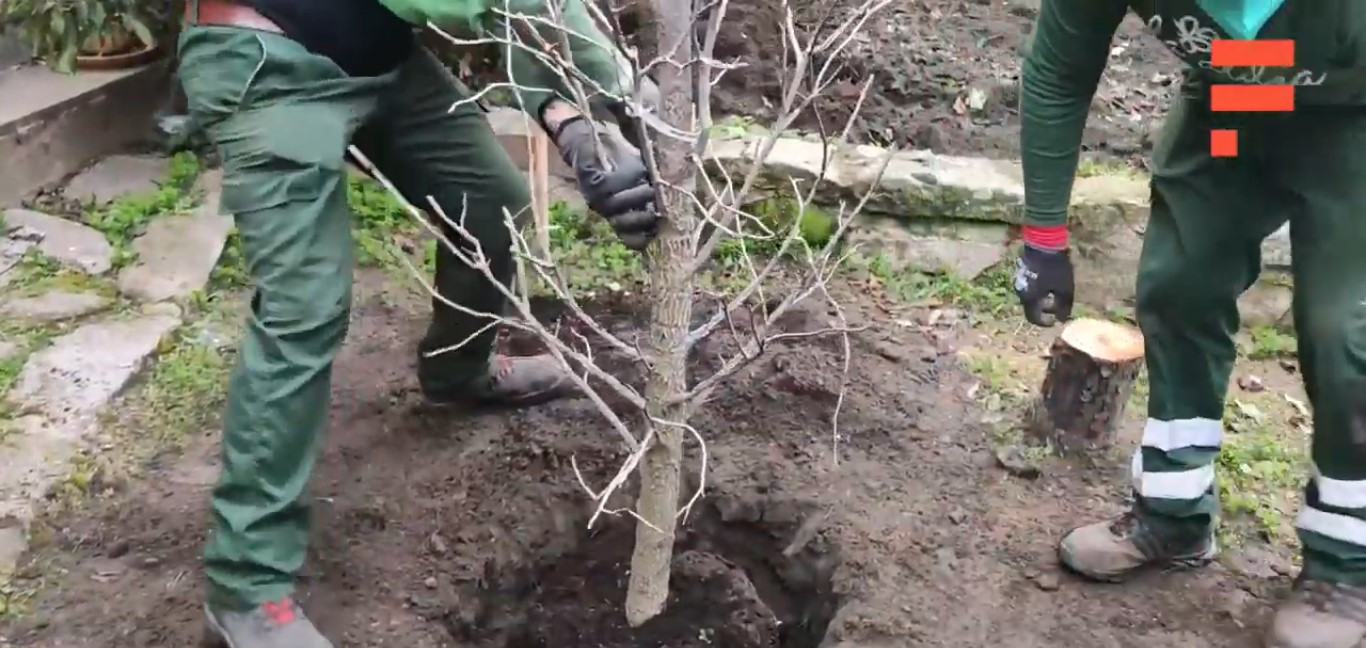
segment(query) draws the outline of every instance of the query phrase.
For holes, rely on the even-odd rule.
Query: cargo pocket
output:
[[[212,135],[220,151],[224,171],[221,206],[224,212],[239,215],[281,206],[290,203],[316,201],[344,176],[344,151],[351,135],[351,121],[345,108],[324,102],[293,103],[282,101],[238,112],[212,128]]]

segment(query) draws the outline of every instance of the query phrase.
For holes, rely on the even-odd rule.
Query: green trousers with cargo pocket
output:
[[[1153,155],[1152,206],[1138,274],[1137,314],[1146,342],[1151,389],[1147,423],[1132,465],[1139,514],[1154,531],[1169,538],[1209,533],[1217,513],[1214,464],[1221,444],[1225,397],[1236,354],[1234,336],[1240,325],[1237,298],[1259,278],[1263,240],[1289,221],[1292,247],[1293,311],[1302,374],[1313,409],[1312,473],[1297,526],[1303,543],[1305,574],[1331,581],[1366,586],[1366,108],[1300,108],[1297,112],[1276,114],[1211,114],[1206,97],[1199,93],[1177,100]],[[1239,154],[1235,159],[1210,157],[1210,132],[1214,127],[1238,130]]]
[[[523,214],[529,202],[525,180],[498,143],[480,108],[468,103],[450,112],[451,107],[469,94],[430,53],[418,48],[402,68],[381,77],[351,78],[331,61],[282,36],[250,29],[189,25],[179,40],[180,72],[192,119],[218,148],[223,166],[222,210],[234,216],[255,290],[237,365],[231,378],[222,444],[222,475],[212,494],[213,527],[205,555],[211,605],[242,609],[289,595],[304,558],[309,527],[304,493],[327,416],[333,359],[347,331],[354,260],[344,152],[354,142],[413,204],[425,205],[432,195],[449,215],[460,216],[491,258],[495,275],[507,280],[512,268],[504,213]],[[426,390],[454,389],[486,372],[494,334],[486,318],[467,316],[433,299],[433,321],[418,351],[448,348],[472,338],[460,351],[419,359],[419,376]],[[443,250],[438,254],[435,287],[446,296],[478,312],[499,312],[505,301],[496,286]]]

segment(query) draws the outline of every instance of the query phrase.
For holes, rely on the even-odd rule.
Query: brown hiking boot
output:
[[[443,405],[457,403],[512,406],[527,406],[576,395],[581,392],[567,370],[553,357],[547,354],[532,356],[510,356],[496,355],[491,358],[487,374],[458,388],[424,389],[424,394],[430,402]]]
[[[206,606],[208,632],[204,642],[206,646],[234,648],[333,648],[333,644],[326,639],[306,617],[291,597],[280,601],[264,603],[250,611],[216,611]]]
[[[1084,577],[1094,580],[1108,582],[1119,582],[1145,569],[1167,567],[1198,567],[1209,563],[1214,558],[1216,551],[1212,534],[1197,535],[1188,540],[1162,536],[1145,526],[1135,513],[1129,512],[1115,518],[1074,529],[1063,538],[1058,549],[1060,559],[1064,566]]]
[[[1306,578],[1302,575],[1296,582],[1291,596],[1278,607],[1265,642],[1266,648],[1356,648],[1366,636],[1366,588],[1357,587]]]

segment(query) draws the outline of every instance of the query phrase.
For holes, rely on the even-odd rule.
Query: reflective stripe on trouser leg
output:
[[[1180,508],[1184,502],[1194,508],[1201,504],[1204,498],[1213,496],[1214,464],[1222,439],[1222,424],[1218,420],[1197,418],[1166,421],[1149,419],[1145,426],[1141,447],[1134,452],[1131,469],[1135,493],[1147,500],[1163,500],[1163,509]]]
[[[1316,577],[1366,586],[1366,487],[1366,479],[1338,479],[1324,476],[1316,465],[1306,490],[1305,505],[1298,517],[1296,525],[1305,551],[1305,571]]]
[[[1208,134],[1210,127],[1235,127],[1231,116],[1211,113],[1199,95],[1189,95],[1175,101],[1153,156],[1152,202],[1136,282],[1136,316],[1145,339],[1146,365],[1150,386],[1143,446],[1135,460],[1135,489],[1140,496],[1137,509],[1149,529],[1166,538],[1206,533],[1217,510],[1213,467],[1221,439],[1221,423],[1230,374],[1237,356],[1233,336],[1240,326],[1236,299],[1254,282],[1260,270],[1260,240],[1286,219],[1282,211],[1266,208],[1269,199],[1252,167],[1209,157]],[[1257,133],[1248,129],[1248,147],[1256,143]]]

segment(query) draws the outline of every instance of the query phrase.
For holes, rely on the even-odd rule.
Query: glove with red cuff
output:
[[[1023,307],[1026,319],[1032,324],[1040,326],[1050,326],[1070,318],[1074,299],[1074,274],[1068,248],[1068,235],[1066,225],[1052,226],[1024,226],[1021,233],[1025,246],[1017,262],[1014,280],[1014,289]]]

